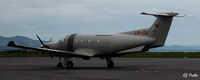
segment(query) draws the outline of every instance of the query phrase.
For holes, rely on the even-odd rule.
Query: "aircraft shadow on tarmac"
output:
[[[145,66],[117,66],[111,69],[110,69],[106,67],[74,67],[73,69],[59,68],[50,66],[44,67],[38,66],[36,67],[32,67],[21,69],[23,68],[19,69],[14,69],[16,70],[23,71],[27,71],[25,70],[30,71],[42,71],[57,70],[136,70],[145,68]]]
[[[47,67],[35,68],[21,69],[15,69],[18,70],[23,70],[21,71],[27,70],[36,71],[40,71],[53,70],[113,70],[122,69],[126,69],[126,67],[124,66],[122,67],[117,67],[110,69],[109,69],[106,67],[75,67],[72,69],[63,68],[51,67]]]

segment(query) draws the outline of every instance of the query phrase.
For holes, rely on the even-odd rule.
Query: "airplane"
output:
[[[74,68],[74,64],[71,60],[72,57],[81,58],[85,60],[90,60],[90,58],[97,57],[106,60],[107,68],[114,68],[114,63],[112,60],[113,57],[115,57],[133,53],[144,52],[145,52],[152,48],[160,47],[164,46],[167,36],[174,16],[175,17],[182,17],[177,13],[172,12],[166,13],[153,13],[143,12],[140,14],[147,15],[151,15],[155,17],[156,17],[156,19],[152,25],[151,27],[143,29],[129,31],[116,34],[71,34],[66,36],[65,38],[54,43],[52,42],[44,43],[40,38],[38,35],[36,35],[42,45],[41,44],[41,48],[36,47],[32,47],[15,44],[14,41],[9,41],[8,45],[6,46],[12,47],[21,48],[39,51],[42,52],[48,52],[51,58],[52,57],[57,57],[59,58],[59,62],[57,63],[56,67],[64,67],[68,69],[72,69]]]

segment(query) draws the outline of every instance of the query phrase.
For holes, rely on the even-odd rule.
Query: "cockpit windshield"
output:
[[[63,38],[59,41],[64,42],[65,40],[65,38]]]

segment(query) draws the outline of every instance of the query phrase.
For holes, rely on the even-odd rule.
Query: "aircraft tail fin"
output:
[[[168,13],[159,13],[157,14],[144,12],[140,14],[148,15],[152,15],[156,17],[156,19],[152,25],[149,29],[146,29],[149,31],[149,35],[147,36],[154,37],[156,39],[155,42],[154,42],[151,44],[147,46],[151,48],[157,47],[164,46],[168,33],[170,29],[170,28],[173,18],[174,17],[178,15],[178,13],[172,13],[174,12]]]
[[[165,42],[166,39],[171,25],[173,18],[174,17],[185,17],[183,16],[178,16],[178,13],[172,13],[174,12],[166,13],[152,13],[142,12],[141,14],[147,15],[151,15],[156,17],[156,19],[150,28],[136,30],[120,33],[122,34],[137,35],[152,37],[154,37],[156,39],[152,44],[146,45],[146,47],[147,49],[157,47],[164,46]]]

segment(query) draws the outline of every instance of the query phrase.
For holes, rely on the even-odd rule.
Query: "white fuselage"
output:
[[[110,54],[122,51],[136,47],[149,44],[153,42],[155,39],[151,37],[143,36],[132,35],[120,34],[113,34],[103,35],[105,34],[86,35],[76,34],[78,35],[74,35],[73,39],[70,39],[70,37],[71,35],[66,36],[64,40],[61,40],[54,45],[54,47],[54,48],[63,50],[76,52],[79,53],[79,51],[81,52],[85,52],[83,51],[90,53],[92,55],[99,55]],[[55,45],[56,45],[58,46],[55,47]]]

